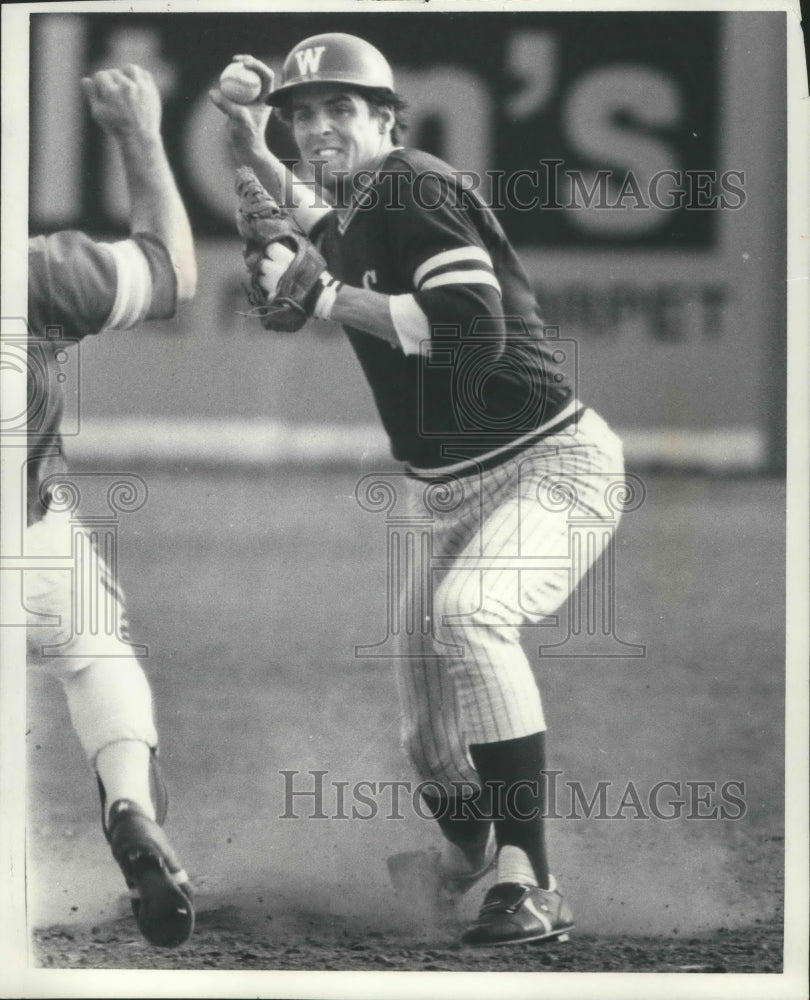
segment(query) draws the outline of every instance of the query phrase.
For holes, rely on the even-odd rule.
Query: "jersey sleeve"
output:
[[[29,323],[36,334],[41,335],[47,325],[61,326],[65,336],[78,339],[101,331],[113,308],[116,291],[116,267],[112,256],[101,246],[81,232],[65,231],[46,237],[37,237],[29,241],[29,270],[28,279]]]
[[[64,231],[45,237],[37,237],[29,241],[29,325],[40,335],[47,325],[60,325],[65,336],[78,339],[110,329],[126,329],[146,319],[171,316],[176,308],[176,282],[168,253],[160,241],[148,234],[137,234],[129,239],[113,243],[100,243],[77,231]]]
[[[105,324],[105,329],[117,330],[130,328],[145,320],[170,317],[175,314],[177,303],[177,285],[175,272],[167,250],[161,241],[150,233],[136,233],[130,239],[113,243],[101,244],[114,259],[116,272],[116,295],[111,312]]]
[[[170,318],[174,315],[178,306],[177,274],[167,248],[157,237],[150,233],[134,233],[132,239],[140,248],[146,258],[150,271],[152,286],[152,298],[144,319]]]
[[[496,321],[493,331],[502,312],[500,304],[501,289],[490,254],[466,207],[464,194],[454,179],[437,170],[418,170],[411,166],[393,179],[396,206],[386,211],[390,253],[399,270],[399,284],[409,292],[391,297],[391,317],[406,353],[418,353],[418,343],[426,343],[433,325],[455,325],[467,330],[474,320],[484,315]]]

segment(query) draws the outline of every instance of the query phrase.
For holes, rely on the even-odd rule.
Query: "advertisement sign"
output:
[[[445,158],[492,207],[526,266],[547,324],[578,343],[578,392],[626,434],[631,454],[698,462],[709,453],[749,467],[768,465],[783,451],[785,218],[784,15],[776,13],[580,12],[458,13],[316,14],[44,14],[31,17],[31,226],[36,232],[68,227],[124,235],[127,196],[114,155],[84,109],[78,78],[103,66],[137,62],[152,71],[163,94],[165,140],[197,238],[201,269],[198,298],[173,323],[146,329],[126,349],[109,341],[85,347],[85,370],[94,376],[84,412],[89,421],[146,413],[173,420],[260,420],[354,426],[374,424],[375,412],[357,364],[337,330],[310,327],[291,344],[278,342],[245,317],[239,244],[235,241],[233,174],[222,117],[207,95],[234,52],[252,52],[279,72],[286,52],[303,36],[333,29],[358,34],[381,47],[393,65],[398,89],[410,104],[408,143]],[[267,135],[274,152],[292,160],[296,152],[285,126],[274,118]]]

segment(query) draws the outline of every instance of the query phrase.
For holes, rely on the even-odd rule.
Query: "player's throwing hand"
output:
[[[272,109],[265,102],[273,87],[274,75],[271,69],[250,55],[236,55],[232,61],[241,62],[246,68],[255,71],[262,81],[262,89],[256,100],[249,104],[238,104],[226,98],[218,86],[209,91],[211,102],[226,115],[229,132],[230,146],[236,164],[251,163],[256,156],[266,152],[265,133]]]

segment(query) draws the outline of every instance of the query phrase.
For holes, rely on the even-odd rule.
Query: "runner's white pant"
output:
[[[428,627],[401,630],[396,672],[401,707],[404,746],[421,778],[439,782],[451,795],[458,782],[476,783],[476,774],[468,754],[468,745],[518,738],[546,729],[539,691],[528,659],[520,643],[520,627],[556,614],[606,547],[621,514],[609,499],[624,480],[622,444],[601,417],[587,409],[575,426],[537,441],[529,448],[490,469],[451,479],[445,488],[408,478],[408,515],[428,518],[432,536],[431,560],[435,568],[430,576],[432,624]],[[580,514],[601,524],[575,565],[570,558],[571,524]],[[526,567],[528,559],[547,559],[549,568]],[[400,615],[404,621],[409,611],[403,594]]]
[[[150,685],[128,639],[123,595],[103,558],[99,554],[89,531],[63,513],[48,513],[43,520],[25,529],[24,551],[34,567],[23,572],[24,603],[27,614],[27,645],[29,666],[57,677],[63,684],[74,729],[91,763],[103,747],[119,740],[140,740],[155,748],[157,742]]]

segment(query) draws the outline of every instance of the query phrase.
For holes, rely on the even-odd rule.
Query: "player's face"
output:
[[[390,124],[384,113],[378,114],[359,94],[336,87],[310,87],[292,99],[290,113],[295,141],[304,160],[321,162],[315,165],[316,174],[329,186],[334,185],[341,176],[349,176],[370,163],[391,146],[390,135]]]

